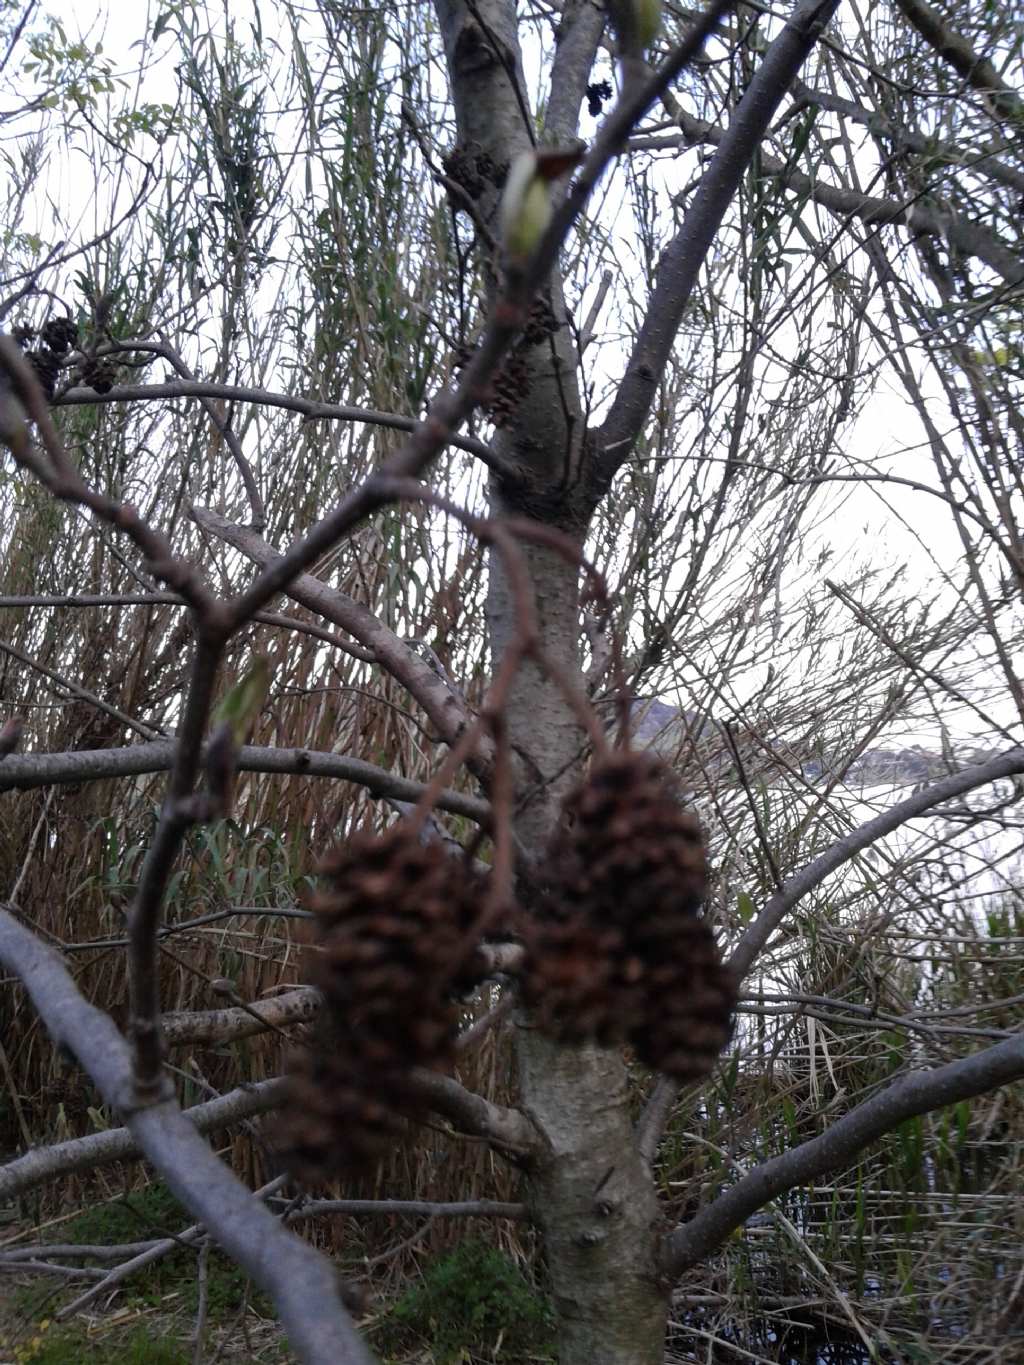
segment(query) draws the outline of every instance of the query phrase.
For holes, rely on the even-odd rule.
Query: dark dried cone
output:
[[[43,343],[57,355],[63,355],[78,342],[78,326],[69,316],[50,320],[41,330],[40,337]]]
[[[401,1074],[370,1073],[341,1038],[332,1036],[334,1029],[322,1029],[308,1051],[296,1054],[290,1059],[286,1104],[272,1140],[277,1157],[288,1170],[309,1183],[317,1184],[347,1171],[359,1171],[379,1160],[404,1136],[406,1124],[400,1113],[405,1097]]]
[[[90,357],[83,364],[81,368],[81,381],[85,386],[92,387],[98,394],[106,394],[113,388],[116,382],[117,372],[116,364],[107,357]]]
[[[542,345],[558,328],[558,322],[548,299],[538,295],[532,303],[526,325],[523,332],[523,343],[528,346]]]
[[[502,427],[508,424],[529,391],[529,369],[520,351],[513,351],[506,358],[503,364],[494,374],[491,383],[492,394],[486,409],[497,427]]]
[[[472,143],[467,146],[457,146],[442,158],[442,164],[447,175],[462,187],[471,198],[476,199],[481,197],[489,185],[499,188],[505,183],[509,162],[496,162],[490,153],[482,150],[479,144]]]
[[[387,1032],[397,1025],[416,1051],[415,1065],[430,1065],[422,1058],[437,1045],[424,1031],[428,1021],[409,1018],[406,1010],[394,1010],[394,1002],[416,994],[442,1002],[465,987],[475,968],[483,891],[461,860],[451,856],[438,841],[424,842],[402,822],[380,836],[362,832],[326,859],[321,869],[325,884],[312,905],[318,917],[317,936],[322,948],[312,965],[312,979],[350,1027],[358,1022],[352,1011],[376,1020],[378,1007],[386,1004]]]
[[[705,919],[687,917],[670,919],[667,915],[650,922],[637,949],[648,964],[645,994],[648,1016],[629,1036],[639,1061],[684,1083],[709,1075],[732,1034],[732,1012],[736,1003],[737,984],[731,971],[723,965],[712,933]]]
[[[613,927],[599,927],[582,911],[563,918],[550,906],[523,930],[528,958],[522,978],[523,999],[533,1008],[537,1026],[548,1036],[565,1043],[577,1044],[592,1041],[607,1047],[624,1041],[643,1020],[642,998],[635,990],[625,989],[619,968],[626,954],[623,932]]]
[[[553,872],[552,894],[566,911],[583,909],[601,924],[615,924],[627,931],[638,921],[662,908],[674,914],[695,914],[706,896],[708,871],[702,832],[695,814],[681,806],[671,773],[661,761],[647,752],[616,751],[595,763],[585,781],[565,800],[564,819],[549,849],[549,864]]]
[[[449,178],[460,186],[471,198],[476,199],[482,195],[486,186],[484,178],[478,166],[480,158],[473,147],[457,146],[442,157],[442,165]]]
[[[706,1073],[729,1036],[729,1015],[736,993],[722,967],[710,928],[697,915],[707,891],[707,865],[702,835],[695,815],[681,807],[669,769],[650,753],[617,752],[596,762],[587,778],[566,800],[563,822],[548,848],[545,905],[530,933],[527,995],[537,1004],[539,1026],[566,1042],[590,1038],[605,1044],[630,1039],[645,1062],[680,1077]]]
[[[296,1065],[292,1083],[293,1101],[284,1127],[283,1156],[296,1169],[351,1169],[374,1159],[419,1112],[407,1079],[412,1068],[447,1070],[452,1062],[458,1012],[453,997],[480,980],[477,946],[482,894],[462,862],[449,856],[438,842],[424,843],[402,823],[380,837],[360,833],[323,864],[324,887],[314,902],[319,950],[311,956],[309,978],[325,995],[325,1021],[307,1057]]]
[[[48,399],[52,399],[55,393],[56,385],[60,370],[59,359],[47,350],[32,350],[25,353],[25,358],[32,368],[39,383]]]

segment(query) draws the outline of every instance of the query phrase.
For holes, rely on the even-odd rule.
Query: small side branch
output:
[[[164,400],[178,398],[213,399],[225,402],[241,402],[295,412],[310,420],[336,420],[366,423],[405,432],[414,432],[420,424],[417,418],[355,406],[332,404],[257,388],[195,380],[180,380],[146,385],[117,385],[102,396],[89,386],[71,388],[57,399],[57,406],[87,405],[91,407],[104,404]],[[473,437],[453,433],[448,440],[450,444],[475,456],[486,466],[505,477],[513,478],[514,474],[487,444]],[[119,349],[129,351],[163,350],[143,343],[123,343]]]
[[[281,586],[290,598],[344,629],[370,651],[377,662],[402,684],[422,707],[441,735],[452,743],[470,719],[464,706],[439,676],[413,650],[370,611],[346,595],[307,573],[300,573]],[[283,558],[258,533],[237,525],[210,509],[193,507],[192,516],[202,530],[241,551],[266,573]]]
[[[32,1150],[0,1167],[0,1199],[12,1199],[57,1178],[125,1160],[140,1159],[145,1155],[129,1128],[120,1127]],[[182,1112],[182,1116],[199,1133],[214,1132],[279,1107],[285,1099],[285,1081],[276,1078],[263,1082],[245,1085]]]
[[[411,1079],[411,1091],[436,1114],[449,1120],[460,1133],[483,1139],[500,1152],[519,1162],[525,1162],[538,1150],[539,1138],[533,1126],[522,1112],[496,1105],[468,1090],[450,1076],[420,1070]]]
[[[173,765],[176,741],[168,738],[122,748],[8,755],[0,769],[0,791],[93,781],[167,771]],[[362,786],[378,798],[418,802],[426,785],[397,775],[363,760],[330,752],[262,746],[244,746],[238,751],[237,770],[348,781]],[[437,797],[435,806],[487,826],[491,809],[485,800],[445,788]]]
[[[828,850],[787,880],[767,902],[761,912],[746,929],[729,959],[729,965],[739,977],[744,977],[770,937],[790,910],[825,878],[874,842],[935,807],[984,785],[1024,772],[1024,748],[1015,748],[994,759],[932,784],[837,840]]]

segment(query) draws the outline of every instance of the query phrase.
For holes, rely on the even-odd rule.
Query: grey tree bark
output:
[[[656,1365],[663,1357],[670,1288],[657,1263],[659,1208],[649,1168],[639,1153],[628,1108],[625,1065],[621,1055],[595,1048],[567,1049],[542,1038],[525,1015],[518,1020],[517,1053],[521,1106],[538,1130],[542,1152],[526,1168],[526,1204],[543,1236],[547,1268],[558,1315],[558,1358],[562,1365]],[[524,514],[583,540],[591,515],[642,426],[659,372],[713,236],[767,123],[838,0],[803,0],[743,101],[706,180],[708,188],[665,255],[651,312],[611,418],[597,441],[587,437],[577,378],[578,354],[565,326],[528,356],[529,389],[498,444],[504,463],[525,471],[525,481],[514,488],[492,479],[494,509]],[[501,165],[529,146],[533,138],[513,0],[437,0],[461,148],[480,148]],[[528,851],[540,849],[550,833],[559,799],[578,776],[584,745],[578,723],[552,680],[528,662],[519,672],[505,714],[522,790],[516,833]],[[580,676],[578,570],[547,547],[525,547],[544,650],[565,670]],[[553,70],[547,134],[566,139],[573,133],[601,29],[589,4],[565,6]],[[488,620],[492,664],[496,666],[513,637],[512,603],[496,554],[489,569]],[[492,217],[498,191],[490,190],[477,204],[484,217]],[[556,317],[565,318],[557,276],[549,288]],[[497,262],[485,261],[483,270],[493,278]]]

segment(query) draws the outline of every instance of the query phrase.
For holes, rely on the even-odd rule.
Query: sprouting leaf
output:
[[[213,720],[215,725],[230,725],[233,742],[240,747],[246,742],[256,722],[268,695],[270,680],[270,665],[265,656],[257,655],[247,671],[227,692],[215,710]]]

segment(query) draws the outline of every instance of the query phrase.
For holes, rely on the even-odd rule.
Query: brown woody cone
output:
[[[113,360],[107,357],[88,357],[81,366],[81,381],[84,386],[92,387],[98,394],[106,394],[113,388],[117,380],[117,365]]]
[[[452,993],[466,989],[474,974],[478,916],[484,900],[462,863],[448,855],[438,842],[425,844],[402,823],[380,836],[360,833],[323,863],[324,885],[316,899],[318,951],[310,956],[310,979],[323,993],[326,1013],[307,1054],[293,1062],[290,1105],[279,1142],[283,1159],[295,1171],[320,1175],[360,1166],[374,1159],[404,1131],[406,1118],[419,1116],[407,1080],[413,1067],[443,1070],[451,1066],[457,1019]]]
[[[24,356],[32,368],[37,379],[47,399],[53,399],[60,370],[60,360],[47,349],[28,350]]]
[[[563,821],[547,852],[545,901],[539,918],[529,929],[527,996],[536,1006],[538,1026],[562,1041],[632,1042],[643,1061],[682,1079],[707,1073],[728,1037],[735,987],[722,965],[711,931],[697,915],[707,891],[707,861],[697,817],[680,806],[669,769],[651,754],[619,751],[597,761],[585,781],[566,799]]]
[[[715,939],[707,922],[699,917],[663,917],[638,928],[634,948],[649,965],[646,975],[646,1017],[629,1035],[639,1061],[684,1083],[708,1076],[732,1034],[732,1012],[736,1000],[737,984],[732,973],[723,965]]]
[[[78,343],[78,326],[70,317],[60,317],[48,321],[43,327],[40,333],[40,339],[55,355],[61,356]]]

